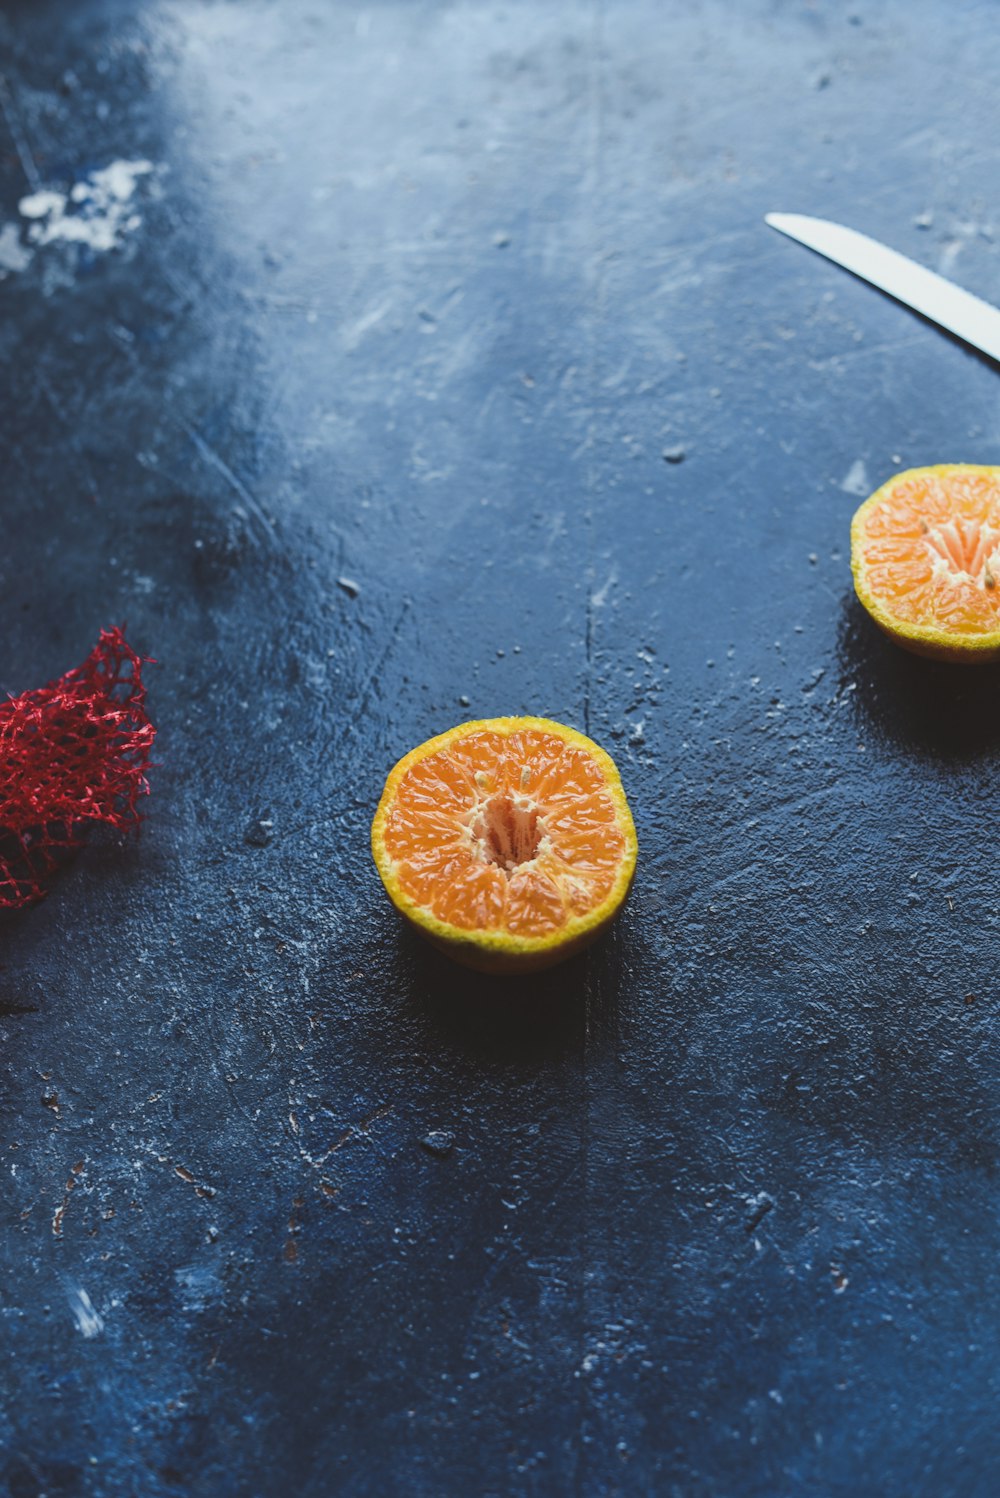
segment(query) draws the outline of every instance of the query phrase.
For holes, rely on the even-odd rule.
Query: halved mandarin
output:
[[[494,973],[521,973],[552,966],[590,943],[612,921],[631,885],[638,851],[634,824],[615,764],[606,752],[584,735],[551,720],[512,716],[466,723],[430,740],[407,754],[390,773],[372,825],[372,851],[380,876],[395,907],[427,937],[460,963]]]
[[[919,654],[962,663],[986,663],[1000,657],[1000,468],[959,464],[912,469],[894,476],[857,510],[851,526],[852,571],[858,597],[880,627],[900,645]]]

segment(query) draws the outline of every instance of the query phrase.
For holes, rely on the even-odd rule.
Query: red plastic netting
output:
[[[0,909],[18,908],[43,897],[49,879],[69,853],[82,846],[88,824],[101,821],[121,830],[139,825],[138,798],[149,791],[146,776],[155,733],[144,706],[146,691],[140,676],[144,660],[130,648],[119,628],[102,631],[98,644],[84,663],[43,688],[23,693],[0,704]]]

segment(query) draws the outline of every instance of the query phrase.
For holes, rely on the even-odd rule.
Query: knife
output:
[[[837,263],[962,339],[994,360],[1000,361],[1000,310],[943,277],[861,233],[826,220],[795,214],[770,213],[764,217],[767,224]]]

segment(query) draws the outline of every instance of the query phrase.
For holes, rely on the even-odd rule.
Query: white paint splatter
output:
[[[32,252],[22,244],[18,226],[13,223],[7,223],[0,230],[0,280],[4,279],[9,273],[23,271],[31,263]]]
[[[79,1330],[86,1339],[91,1339],[99,1335],[104,1329],[103,1319],[95,1309],[86,1290],[81,1286],[67,1286],[66,1291],[68,1303]]]
[[[64,209],[66,201],[66,196],[59,192],[47,190],[40,190],[35,193],[22,198],[19,203],[19,210],[23,216],[29,219],[39,219],[51,214],[58,213]]]
[[[74,184],[67,194],[53,189],[43,189],[23,197],[19,203],[19,212],[29,223],[27,238],[31,245],[42,246],[59,241],[85,245],[95,252],[105,253],[118,247],[126,235],[135,231],[142,222],[141,216],[132,210],[131,203],[139,179],[153,172],[153,162],[140,159],[114,161]]]
[[[840,487],[843,492],[864,498],[870,494],[871,488],[864,461],[860,458],[855,461],[842,481]]]

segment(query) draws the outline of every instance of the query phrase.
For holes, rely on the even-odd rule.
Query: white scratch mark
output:
[[[616,390],[624,384],[630,372],[632,364],[632,359],[629,355],[617,370],[607,376],[602,382],[601,388],[605,390]]]
[[[871,488],[864,461],[860,458],[855,460],[840,485],[841,490],[846,493],[861,497],[865,497],[870,494]]]
[[[609,593],[618,580],[618,568],[615,564],[601,588],[593,592],[591,596],[592,606],[596,608],[604,607]]]
[[[67,1286],[66,1291],[68,1303],[79,1330],[85,1339],[91,1339],[99,1335],[104,1329],[104,1321],[94,1307],[86,1290],[81,1286]]]
[[[268,539],[274,542],[276,538],[274,526],[255,497],[239,477],[193,425],[182,421],[182,428],[187,434],[206,463],[220,473],[244,504]]]
[[[0,108],[15,146],[27,182],[36,190],[40,185],[40,178],[28,140],[5,78],[0,74]]]
[[[343,343],[346,350],[351,351],[357,347],[366,333],[384,319],[391,309],[392,305],[392,297],[384,299],[353,323],[345,326],[342,330]]]

